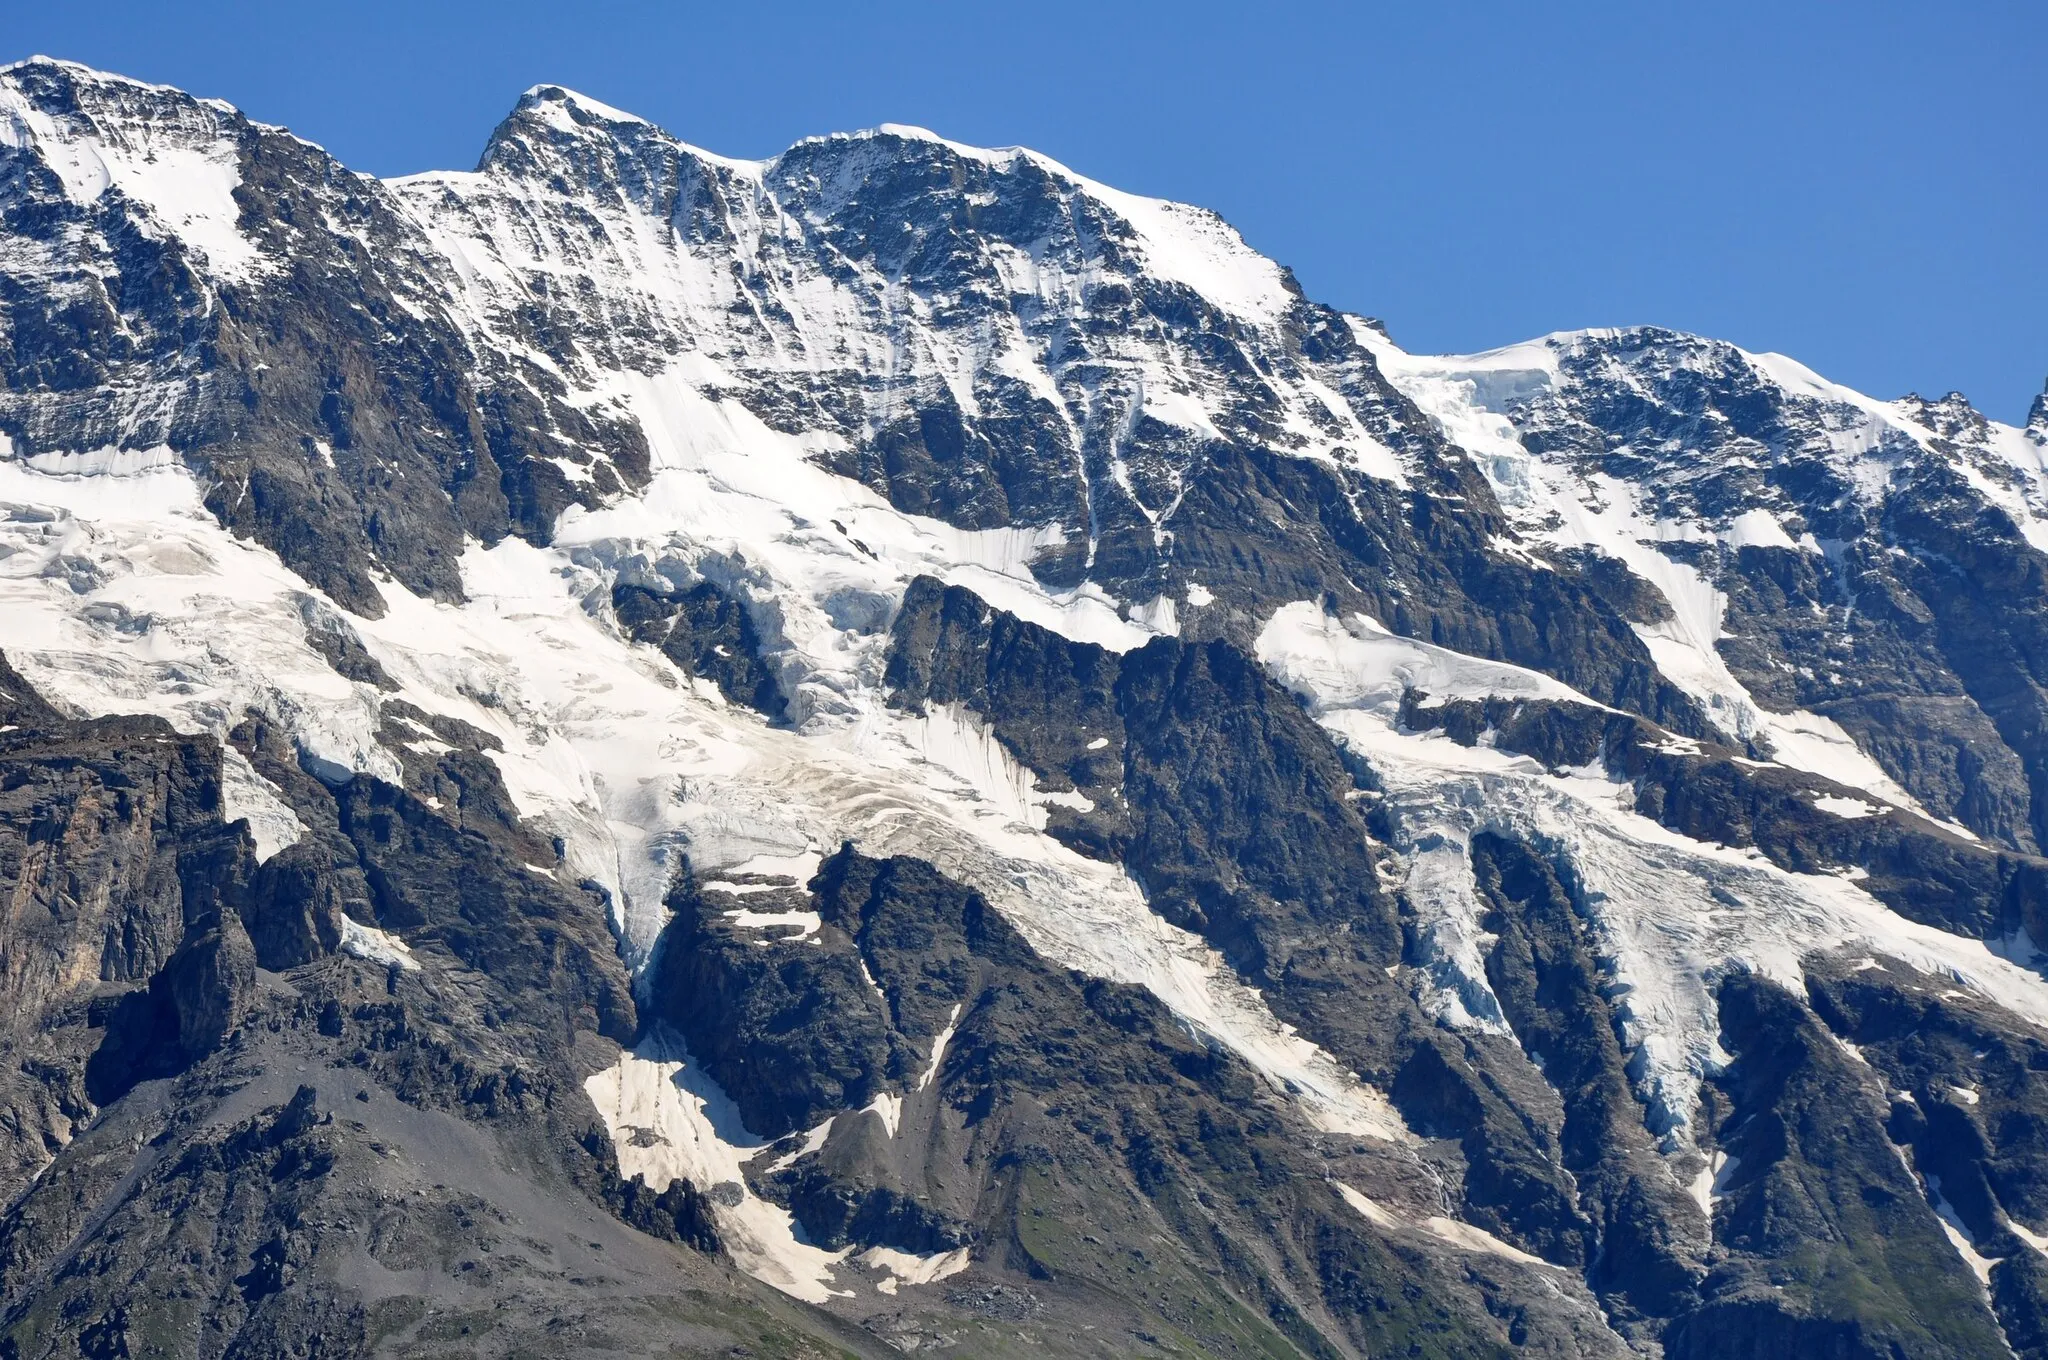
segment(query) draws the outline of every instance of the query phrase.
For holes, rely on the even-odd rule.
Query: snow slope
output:
[[[1749,969],[1803,991],[1803,961],[1815,950],[1878,952],[1982,992],[2038,1027],[2048,1029],[2048,981],[1974,941],[1904,920],[1839,873],[1792,874],[1767,862],[1759,853],[1693,842],[1634,811],[1634,788],[1596,771],[1549,772],[1528,758],[1399,728],[1399,691],[1385,680],[1394,646],[1362,620],[1324,620],[1311,603],[1282,609],[1258,640],[1261,661],[1309,703],[1319,722],[1372,767],[1380,782],[1379,799],[1393,833],[1421,941],[1417,962],[1430,1007],[1447,1022],[1505,1031],[1482,961],[1486,944],[1468,850],[1472,836],[1489,831],[1518,837],[1557,858],[1597,939],[1603,965],[1613,979],[1632,1057],[1630,1074],[1669,1153],[1687,1150],[1700,1080],[1723,1063],[1714,984],[1731,969]],[[1487,662],[1452,670],[1442,698],[1528,697],[1551,682]]]
[[[55,119],[0,81],[0,148],[33,148],[56,173],[72,202],[90,206],[112,191],[142,209],[144,222],[157,233],[175,236],[196,250],[216,277],[244,282],[267,267],[256,246],[237,229],[240,210],[233,197],[240,180],[233,144],[225,137],[233,110],[190,98],[173,89],[106,75],[83,66],[37,57],[0,69],[0,74],[33,64],[58,64],[76,80],[96,86],[102,96],[141,107],[141,116],[96,121],[83,114]]]

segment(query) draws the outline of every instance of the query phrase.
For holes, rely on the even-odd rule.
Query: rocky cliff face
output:
[[[2048,775],[2040,621],[2048,544],[2048,413],[2008,428],[1949,398],[1876,402],[1779,357],[1655,329],[1561,335],[1483,356],[1410,356],[1376,323],[1323,308],[1207,212],[1119,193],[1026,150],[980,151],[907,127],[806,141],[768,162],[730,161],[557,86],[528,92],[469,171],[378,182],[220,103],[40,59],[0,70],[0,985],[7,999],[0,1095],[0,1346],[13,1355],[864,1353],[950,1347],[978,1354],[1901,1356],[2048,1355],[2048,1168],[2033,1085],[2048,1008]]]

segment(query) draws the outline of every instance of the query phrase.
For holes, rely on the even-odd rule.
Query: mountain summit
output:
[[[833,1354],[1826,1356],[2048,1355],[2048,681],[2048,415],[2008,427],[1949,397],[1873,400],[1777,356],[1653,327],[1564,333],[1476,356],[1409,355],[1377,323],[1320,305],[1210,212],[1114,191],[1029,150],[980,151],[910,127],[804,140],[766,162],[724,159],[558,85],[528,90],[470,170],[376,180],[223,104],[41,58],[0,69],[0,965],[9,1018],[0,1081],[0,1350],[9,1355]]]

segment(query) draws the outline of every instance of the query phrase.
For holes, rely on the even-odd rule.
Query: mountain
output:
[[[850,1354],[1927,1356],[2048,1355],[2048,714],[2048,395],[2025,430],[1986,420],[1961,397],[1873,401],[1781,357],[1654,328],[1569,333],[1474,357],[1406,354],[1379,323],[1321,306],[1211,213],[1113,191],[1028,150],[981,151],[904,127],[808,140],[763,163],[723,159],[559,86],[529,90],[469,171],[378,181],[220,103],[39,57],[0,71],[0,977],[9,1005],[0,1093],[0,1355]]]

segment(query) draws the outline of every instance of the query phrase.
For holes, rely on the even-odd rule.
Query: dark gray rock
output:
[[[679,592],[660,592],[622,582],[613,588],[612,601],[616,616],[633,639],[656,647],[690,675],[701,675],[714,681],[727,698],[778,720],[788,717],[788,705],[775,676],[762,658],[760,640],[743,603],[706,578]]]
[[[1774,1345],[1843,1356],[1978,1356],[1998,1353],[2004,1341],[1975,1279],[1947,1241],[1927,1198],[1886,1134],[1884,1089],[1796,998],[1760,978],[1736,974],[1721,985],[1722,1043],[1735,1060],[1714,1086],[1728,1104],[1716,1114],[1716,1138],[1732,1161],[1715,1214],[1716,1259],[1702,1289],[1704,1304],[1673,1323],[1665,1337],[1666,1354],[1687,1357],[1751,1355]]]
[[[737,1105],[750,1130],[769,1139],[810,1128],[834,1112],[864,1106],[893,1079],[900,1080],[915,1068],[915,1054],[896,1033],[863,975],[860,952],[839,928],[822,931],[817,939],[777,943],[776,932],[734,926],[720,914],[728,909],[781,910],[809,905],[802,889],[743,896],[701,891],[686,867],[667,900],[673,916],[658,945],[649,1005],[653,1015],[673,1026]]]
[[[176,1041],[185,1058],[198,1059],[215,1050],[232,1034],[248,1011],[255,984],[255,951],[238,915],[230,912],[215,917],[200,930],[190,933],[159,974],[162,987],[176,1021]]]

